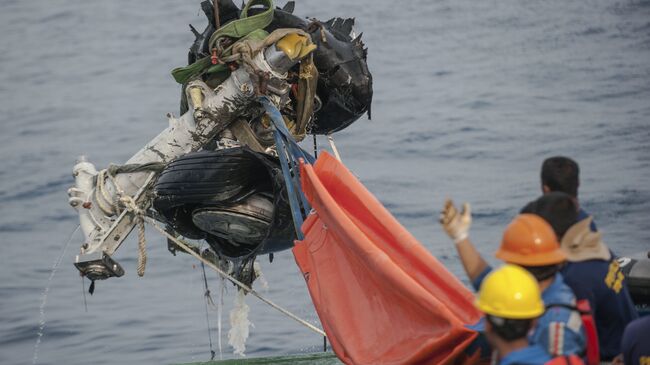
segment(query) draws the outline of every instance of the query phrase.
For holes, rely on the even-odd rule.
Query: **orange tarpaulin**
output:
[[[476,322],[481,315],[473,308],[473,294],[415,239],[349,171],[345,166],[327,153],[322,153],[314,166],[301,164],[302,189],[314,210],[303,223],[304,240],[296,242],[293,253],[305,279],[316,310],[336,355],[347,364],[451,364],[459,361],[460,356],[477,334],[463,326]]]

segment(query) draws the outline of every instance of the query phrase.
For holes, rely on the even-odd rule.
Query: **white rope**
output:
[[[144,276],[145,268],[147,260],[146,248],[145,231],[144,221],[141,216],[138,219],[138,229],[139,227],[138,236],[138,251],[139,253],[138,258],[137,273],[140,277]]]
[[[113,200],[106,190],[105,185],[105,179],[107,174],[105,168],[98,173],[97,178],[97,184],[96,193],[98,193],[102,196],[95,194],[95,199],[98,204],[100,208],[105,214],[109,216],[115,213],[113,205],[107,206],[106,207],[105,202],[111,203]]]
[[[166,232],[163,228],[159,227],[153,219],[145,216],[144,219],[157,230],[166,237],[171,240],[189,254],[193,256],[217,272],[223,277],[226,278],[242,289],[251,294],[270,306],[322,336],[326,336],[325,332],[322,330],[285,309],[279,306],[270,300],[262,296],[253,289],[252,288],[236,279],[208,260],[204,258],[199,254],[193,250],[180,240]]]
[[[138,228],[138,256],[137,273],[140,277],[144,276],[147,259],[146,248],[145,230],[144,221],[145,212],[138,206],[132,196],[125,195],[119,198],[119,202],[123,204],[127,210],[131,212],[135,215]],[[113,180],[114,184],[120,193],[123,193],[118,187],[116,182]]]
[[[96,195],[96,200],[99,204],[101,210],[108,214],[117,214],[120,210],[121,203],[127,211],[132,212],[135,216],[135,220],[138,227],[138,256],[137,273],[140,277],[144,276],[147,259],[146,248],[145,230],[144,221],[145,211],[139,207],[134,198],[123,191],[114,176],[108,173],[107,169],[103,169],[98,173],[97,190],[107,202],[113,201],[113,206],[108,208],[102,206],[102,199]],[[104,181],[106,176],[109,178],[115,189],[118,199],[114,200],[107,192]]]
[[[341,159],[340,155],[334,141],[333,137],[329,134],[328,133],[327,138],[336,158],[339,162],[342,162]]]

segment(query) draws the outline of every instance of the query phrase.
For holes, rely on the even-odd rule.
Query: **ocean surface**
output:
[[[618,255],[632,254],[650,248],[650,0],[440,1],[331,1],[299,0],[295,14],[326,20],[334,16],[355,17],[369,54],[369,65],[374,77],[373,120],[362,119],[334,136],[344,162],[406,227],[453,272],[466,281],[452,245],[436,222],[445,197],[473,204],[472,238],[491,263],[503,228],[524,204],[540,195],[539,168],[545,157],[568,154],[581,164],[581,205],[594,215],[607,243]],[[131,237],[114,256],[127,270],[125,277],[98,282],[95,294],[84,296],[81,278],[72,263],[82,241],[79,232],[66,244],[79,219],[67,202],[66,189],[74,183],[70,172],[77,156],[84,154],[99,167],[125,161],[167,125],[166,112],[177,113],[180,89],[168,73],[174,67],[185,64],[192,37],[188,22],[203,30],[205,22],[197,1],[119,1],[1,0],[0,23],[0,314],[0,364],[159,364],[209,360],[210,352],[201,267],[189,256],[168,254],[165,241],[152,229],[147,232],[149,260],[144,278],[135,275],[137,254],[135,238]],[[322,338],[251,297],[247,301],[253,326],[247,345],[247,357],[321,351]],[[260,292],[314,324],[320,324],[290,251],[276,254],[274,261],[259,257],[269,287]],[[228,313],[236,290],[228,284],[224,299],[222,358],[234,357],[227,343]],[[208,312],[212,343],[218,359],[217,309]],[[220,280],[210,271],[207,279],[215,301],[219,302]]]

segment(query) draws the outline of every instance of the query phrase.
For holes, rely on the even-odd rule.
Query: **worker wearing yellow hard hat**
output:
[[[566,254],[561,249],[557,238],[551,226],[541,217],[531,214],[517,215],[504,231],[501,244],[495,256],[507,263],[518,265],[530,273],[538,282],[545,305],[550,308],[539,318],[538,323],[528,338],[531,344],[543,347],[551,357],[574,354],[581,355],[585,353],[586,342],[580,314],[568,308],[575,306],[575,297],[572,291],[564,282],[559,270],[561,266],[566,260]],[[475,289],[479,288],[492,269],[483,258],[469,239],[469,229],[472,221],[469,203],[465,204],[462,211],[457,210],[452,201],[448,199],[440,216],[440,222],[444,230],[454,242],[463,266]]]
[[[512,265],[506,265],[491,272],[482,282],[475,304],[478,309],[485,314],[484,333],[487,340],[494,350],[499,365],[525,364],[530,365],[544,364],[552,359],[539,344],[530,344],[527,335],[534,326],[536,319],[544,313],[545,307],[542,300],[538,283],[530,273],[518,266]]]

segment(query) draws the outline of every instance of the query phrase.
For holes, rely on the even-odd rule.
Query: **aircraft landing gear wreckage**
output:
[[[293,246],[297,227],[287,191],[292,189],[290,176],[298,176],[297,164],[282,166],[288,155],[277,143],[278,128],[287,131],[293,139],[300,141],[308,134],[329,134],[345,128],[370,110],[372,95],[372,78],[366,63],[367,49],[353,31],[354,19],[334,18],[326,22],[293,16],[294,1],[276,9],[271,0],[251,0],[241,10],[230,0],[220,0],[216,10],[210,1],[200,4],[209,21],[203,33],[190,26],[196,37],[188,56],[188,66],[174,69],[171,74],[182,87],[180,118],[169,115],[169,126],[120,166],[112,165],[100,171],[82,156],[72,170],[76,184],[68,190],[70,204],[78,211],[81,228],[85,239],[75,263],[81,274],[93,281],[122,276],[125,270],[111,257],[136,225],[143,225],[143,215],[163,224],[170,235],[208,242],[209,248],[200,254],[229,269],[231,274],[240,281],[250,285],[255,278],[253,263],[257,255],[288,249]],[[265,111],[265,107],[275,109],[281,113],[280,127]],[[174,243],[169,241],[170,251],[174,252]],[[144,262],[137,272],[143,274]]]
[[[190,49],[187,66],[174,69],[171,76],[182,86],[180,118],[169,116],[169,126],[123,164],[99,170],[83,157],[72,169],[76,184],[69,189],[70,203],[77,211],[85,239],[75,263],[82,275],[94,281],[124,275],[124,269],[111,257],[137,225],[139,242],[138,275],[144,275],[144,221],[151,223],[166,236],[172,254],[180,247],[239,286],[238,299],[247,293],[258,296],[251,286],[256,277],[254,264],[257,256],[291,248],[322,325],[322,330],[277,307],[285,314],[327,337],[338,359],[347,364],[474,364],[486,357],[480,347],[473,345],[479,334],[465,326],[477,322],[481,314],[473,307],[473,294],[423,247],[339,161],[323,152],[316,161],[297,144],[309,134],[329,135],[346,127],[370,111],[373,81],[366,62],[367,50],[353,30],[354,19],[308,20],[293,15],[293,1],[277,9],[270,0],[250,0],[241,10],[229,0],[220,0],[215,8],[209,0],[200,4],[210,23],[202,33],[191,27],[196,38]],[[178,238],[206,241],[210,248],[189,247]]]

